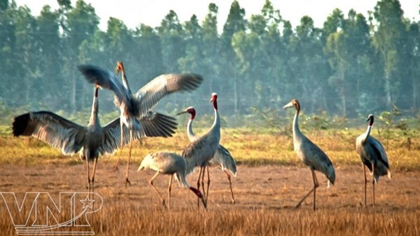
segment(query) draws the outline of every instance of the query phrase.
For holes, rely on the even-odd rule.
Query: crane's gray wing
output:
[[[210,161],[211,164],[220,165],[222,169],[223,170],[227,169],[229,170],[236,176],[237,173],[235,160],[227,149],[221,145],[220,144],[214,156]]]
[[[372,148],[376,154],[376,157],[377,155],[379,161],[380,161],[388,168],[389,168],[389,164],[388,160],[387,155],[384,148],[380,142],[378,140],[371,136],[370,135],[367,141]]]
[[[13,125],[13,132],[14,136],[33,136],[47,143],[56,148],[61,149],[63,154],[73,154],[78,152],[82,148],[85,141],[87,129],[86,128],[48,111],[40,111],[38,112],[31,112],[20,115],[14,118]]]
[[[328,178],[328,173],[334,174],[331,172],[335,172],[334,169],[333,165],[331,161],[324,151],[315,144],[312,141],[305,137],[303,141],[302,142],[302,149],[304,150],[305,154],[305,158],[304,160],[305,164],[327,175]],[[334,180],[332,180],[333,184]]]
[[[102,128],[103,136],[102,142],[98,148],[102,156],[105,153],[113,154],[114,150],[118,149],[121,144],[121,141],[120,118],[117,118],[107,124]],[[123,144],[125,145],[130,142],[129,141],[129,130],[124,124],[123,126],[123,134],[124,132]]]
[[[136,115],[138,118],[142,116],[156,105],[156,103],[166,95],[178,91],[191,91],[197,88],[201,84],[203,80],[202,76],[195,74],[167,74],[161,75],[155,78],[147,84],[140,89],[134,96],[136,100],[138,110],[136,111]]]
[[[147,115],[140,119],[140,130],[133,130],[133,139],[137,139],[145,137],[170,137],[174,134],[177,127],[177,123],[175,118],[158,113],[152,112],[148,112]],[[103,128],[103,139],[99,149],[102,155],[104,152],[112,154],[121,144],[121,133],[120,118],[117,118],[107,124]],[[130,139],[130,130],[123,124],[123,145],[129,144]]]
[[[150,111],[143,116],[142,117],[139,121],[140,125],[142,128],[146,137],[172,137],[178,125],[175,118],[159,113],[158,113]]]
[[[91,65],[79,65],[78,68],[88,82],[90,83],[99,85],[102,88],[110,90],[114,92],[115,96],[116,105],[119,106],[124,103],[125,104],[129,104],[130,95],[126,88],[125,88],[121,82],[111,71],[103,69],[99,67]]]

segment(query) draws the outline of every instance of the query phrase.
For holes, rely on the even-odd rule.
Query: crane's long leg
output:
[[[90,192],[90,178],[89,167],[89,163],[88,156],[86,156],[86,160],[87,172],[88,188],[88,192]]]
[[[200,190],[200,183],[202,171],[202,167],[200,165],[200,169],[197,182],[197,189]],[[198,199],[198,203],[197,205],[199,208],[200,201],[199,197]]]
[[[205,173],[206,169],[205,168],[207,167],[203,166],[205,167],[202,167],[202,171],[201,182],[203,193],[203,199],[206,199],[205,182],[204,184]]]
[[[95,184],[94,180],[96,172],[97,165],[98,159],[98,157],[94,159],[94,164],[91,178],[92,188],[92,193],[96,192],[95,191]],[[92,194],[92,198],[94,201],[94,196],[96,195]],[[94,202],[93,203],[94,205]]]
[[[126,173],[126,187],[128,183],[130,186],[131,184],[128,177],[129,175],[129,168],[131,155],[132,147],[132,138],[133,132],[130,128],[130,141],[129,154],[127,162]]]
[[[375,173],[374,175],[375,171],[374,173],[375,167],[375,163],[372,163],[372,173],[373,181],[372,179],[373,194],[373,206],[375,206]]]
[[[122,156],[123,152],[124,140],[124,131],[123,133],[124,123],[122,121],[121,116],[120,119],[120,155],[118,156],[117,157],[116,163],[114,165],[114,169],[115,171],[118,170],[119,160],[119,156]]]
[[[171,192],[171,188],[173,177],[173,175],[170,175],[169,183],[168,192],[168,210],[170,207],[170,202]]]
[[[314,191],[316,190],[314,189],[318,187],[318,183],[316,179],[316,177],[314,172],[315,171],[311,169],[314,185],[314,186],[300,201],[296,204],[295,208],[299,208],[304,200]],[[315,200],[315,197],[314,198]]]
[[[314,212],[316,208],[316,189],[319,185],[316,175],[314,170],[312,170],[313,177],[314,183],[314,196],[313,207]]]
[[[230,186],[231,196],[233,205],[234,203],[235,205],[235,201],[232,187],[231,178],[230,174],[225,170],[223,170],[227,176]]]
[[[367,182],[366,171],[366,166],[362,163],[364,175],[364,205],[366,208],[367,202],[367,184],[368,180]]]
[[[206,204],[207,204],[209,193],[210,179],[209,166],[208,164],[205,168],[207,169],[207,177],[208,181],[207,184],[207,188],[206,195],[207,193],[206,198]]]
[[[161,199],[163,205],[165,205],[165,201],[161,194],[160,194],[156,188],[153,184],[153,181],[158,177],[159,173],[160,172],[156,172],[156,174],[149,180],[149,184],[152,186],[155,191],[159,196]]]
[[[91,182],[94,183],[95,176],[97,167],[98,158],[95,158],[94,161],[93,172],[91,178]]]

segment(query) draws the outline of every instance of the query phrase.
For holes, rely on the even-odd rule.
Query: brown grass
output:
[[[105,156],[100,158],[96,179],[95,191],[104,198],[104,205],[101,211],[91,216],[92,230],[99,235],[365,235],[420,235],[420,213],[420,162],[418,158],[420,147],[420,137],[413,134],[409,145],[406,137],[397,132],[387,139],[375,132],[372,134],[382,141],[386,148],[390,161],[394,179],[381,178],[377,186],[376,207],[363,208],[363,174],[359,158],[354,149],[354,140],[364,129],[316,131],[305,131],[310,139],[320,146],[329,156],[335,165],[337,178],[335,186],[326,190],[326,178],[318,173],[318,178],[321,185],[317,192],[317,212],[312,212],[312,197],[309,197],[300,209],[293,209],[294,204],[312,187],[310,171],[300,161],[294,153],[290,133],[280,134],[274,130],[224,129],[222,142],[231,152],[238,164],[238,177],[232,179],[237,203],[231,204],[228,184],[225,175],[213,167],[208,211],[197,210],[195,196],[187,190],[179,187],[174,183],[171,210],[164,208],[149,185],[147,180],[153,175],[152,171],[135,172],[141,160],[147,153],[163,150],[179,152],[189,143],[182,129],[171,139],[157,138],[134,142],[131,176],[132,186],[126,188],[123,183],[125,158],[128,152],[127,146],[123,150],[123,155],[118,150],[114,156]],[[30,191],[45,191],[57,196],[59,192],[86,191],[85,165],[77,156],[69,157],[41,142],[32,138],[14,138],[9,135],[2,135],[0,139],[0,192],[11,192],[22,193]],[[15,235],[15,229],[0,197],[0,235]],[[167,176],[160,176],[154,183],[166,198]],[[112,167],[116,159],[121,159],[120,170],[115,172]],[[196,172],[187,179],[194,186],[196,182]],[[371,189],[369,184],[367,203],[371,204]]]
[[[229,149],[231,153],[239,164],[244,164],[248,166],[257,166],[270,164],[279,165],[304,166],[294,153],[291,133],[283,135],[274,131],[241,128],[239,129],[223,129],[222,134],[222,144]],[[7,135],[0,137],[0,163],[9,164],[29,165],[50,163],[83,164],[76,155],[72,157],[62,155],[60,151],[34,138],[24,137],[15,138]],[[308,137],[328,154],[335,166],[349,166],[360,165],[360,159],[355,150],[355,138],[365,131],[361,129],[351,129],[349,130],[320,130],[306,131]],[[416,133],[410,137],[410,145],[406,138],[400,131],[395,130],[392,137],[385,138],[374,130],[371,134],[378,138],[384,145],[389,157],[391,170],[403,170],[407,171],[420,170],[420,162],[417,157],[420,150],[420,135]],[[148,138],[133,143],[133,161],[139,163],[148,153],[165,150],[181,153],[183,148],[189,143],[185,134],[185,130],[181,129],[173,138]],[[118,149],[114,154],[100,158],[100,162],[114,162],[118,159],[126,159],[128,152],[127,145],[122,152]],[[197,129],[196,133],[203,134],[204,130]]]
[[[361,168],[351,167],[337,168],[337,183],[331,188],[326,190],[326,178],[320,174],[317,175],[321,185],[317,192],[317,211],[312,211],[312,195],[308,198],[300,209],[292,209],[298,200],[311,188],[312,182],[309,168],[272,166],[247,167],[241,164],[238,169],[238,177],[232,179],[237,204],[231,204],[228,184],[224,173],[215,168],[211,169],[212,178],[208,210],[197,209],[195,196],[189,191],[181,188],[174,182],[170,211],[162,206],[157,196],[148,183],[148,179],[153,175],[153,171],[134,172],[138,165],[131,165],[131,187],[125,187],[123,183],[124,170],[113,171],[112,164],[100,164],[96,178],[95,192],[103,197],[104,203],[101,211],[92,215],[90,219],[92,223],[91,230],[100,235],[262,235],[418,235],[420,231],[420,185],[416,184],[420,176],[420,172],[395,172],[392,180],[381,178],[377,186],[376,207],[371,206],[371,189],[369,184],[368,195],[368,208],[363,207],[363,178]],[[31,166],[24,168],[14,165],[0,165],[0,192],[11,192],[46,191],[57,197],[58,192],[71,191],[85,191],[85,165],[48,164]],[[0,227],[2,234],[13,235],[14,231],[9,217],[0,198]],[[168,180],[168,176],[160,176],[154,183],[165,198]],[[189,182],[194,185],[197,173],[188,177]]]

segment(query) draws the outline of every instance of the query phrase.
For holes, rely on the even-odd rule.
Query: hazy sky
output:
[[[133,29],[141,23],[154,27],[160,25],[161,21],[170,10],[174,10],[177,14],[181,22],[189,20],[192,15],[196,14],[201,23],[208,11],[208,5],[213,2],[219,7],[218,24],[221,29],[226,20],[232,0],[131,0],[84,0],[92,5],[101,19],[100,28],[106,30],[107,21],[110,16],[120,19],[130,28]],[[279,9],[283,18],[292,22],[293,27],[299,24],[301,17],[305,15],[312,17],[316,26],[322,27],[323,23],[335,8],[339,8],[346,14],[352,7],[356,12],[364,14],[367,18],[367,12],[374,9],[377,1],[373,0],[271,0],[275,9]],[[19,6],[26,5],[31,9],[33,15],[39,15],[40,11],[44,5],[49,5],[54,9],[58,8],[57,0],[15,0]],[[401,5],[404,12],[404,17],[419,20],[419,1],[415,0],[400,0]],[[240,6],[245,9],[247,19],[253,14],[258,14],[261,10],[265,0],[239,0]],[[77,0],[72,0],[73,5]]]

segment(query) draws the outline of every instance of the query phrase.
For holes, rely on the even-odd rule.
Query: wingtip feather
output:
[[[26,128],[28,124],[30,118],[30,114],[28,113],[26,113],[15,117],[13,122],[12,125],[13,134],[16,138],[17,137],[21,135],[24,134]]]

